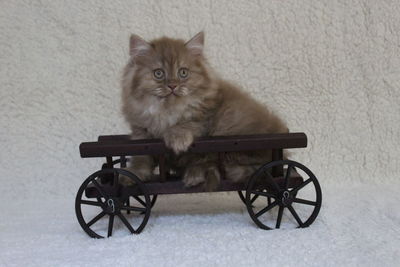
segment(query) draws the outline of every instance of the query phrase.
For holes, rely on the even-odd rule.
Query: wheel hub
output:
[[[109,214],[117,214],[120,210],[120,204],[119,200],[111,198],[109,198],[106,202],[106,207],[105,212]]]
[[[293,203],[293,198],[290,192],[286,190],[282,192],[281,192],[279,197],[281,205],[282,203],[284,207],[291,205],[292,201]]]

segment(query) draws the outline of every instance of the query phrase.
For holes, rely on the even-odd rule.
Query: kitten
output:
[[[289,131],[282,121],[263,106],[234,85],[219,78],[209,65],[203,54],[204,40],[204,33],[200,32],[187,42],[177,39],[172,39],[165,37],[148,42],[136,35],[132,35],[130,39],[130,59],[123,72],[122,85],[122,111],[131,128],[133,139],[156,138],[162,138],[167,146],[174,152],[170,163],[175,171],[181,174],[186,186],[194,186],[204,182],[209,190],[215,189],[218,185],[221,175],[217,167],[217,156],[211,153],[206,155],[184,153],[196,137],[203,136],[215,136],[272,133],[284,133]],[[262,152],[228,153],[224,162],[224,167],[227,179],[237,182],[244,182],[261,165],[271,160],[271,150]],[[131,158],[132,163],[130,169],[144,181],[151,181],[155,163],[151,156],[141,156]]]

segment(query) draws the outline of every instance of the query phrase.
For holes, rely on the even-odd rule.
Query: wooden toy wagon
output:
[[[222,177],[220,185],[216,192],[229,191],[237,191],[240,198],[246,206],[250,216],[257,226],[263,229],[279,228],[285,226],[307,227],[315,220],[320,210],[322,198],[321,188],[314,174],[305,166],[297,162],[289,160],[282,160],[283,149],[307,147],[307,136],[303,133],[289,133],[287,134],[273,134],[200,138],[193,143],[189,149],[189,153],[217,153]],[[169,151],[161,140],[130,140],[128,135],[116,135],[112,136],[100,136],[97,142],[85,142],[80,145],[80,152],[82,158],[97,157],[105,157],[106,161],[100,170],[89,176],[80,187],[77,193],[75,204],[76,215],[80,225],[89,236],[96,238],[112,235],[115,217],[119,218],[118,222],[121,230],[126,227],[130,233],[139,234],[148,222],[151,210],[157,199],[157,195],[168,194],[195,193],[205,192],[202,185],[189,188],[185,187],[180,177],[176,177],[170,174],[166,161],[166,155]],[[247,183],[234,183],[224,177],[223,167],[224,155],[229,152],[252,151],[257,150],[272,150],[272,161],[266,163],[255,172]],[[134,174],[124,169],[130,156],[151,155],[158,158],[159,176],[156,182],[148,182],[144,183]],[[128,177],[135,183],[128,186],[121,183],[121,176]],[[287,216],[283,216],[285,209],[288,209]]]

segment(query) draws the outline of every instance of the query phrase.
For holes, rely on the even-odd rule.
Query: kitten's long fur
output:
[[[182,40],[167,38],[165,37],[148,42],[135,35],[130,36],[130,59],[124,70],[122,81],[122,107],[123,113],[132,130],[132,139],[155,138],[162,138],[168,147],[175,151],[170,163],[176,172],[180,173],[186,186],[194,186],[205,182],[209,190],[215,189],[218,184],[221,175],[217,167],[216,154],[198,155],[189,154],[185,152],[196,137],[204,136],[258,134],[267,133],[281,133],[288,132],[286,125],[276,116],[233,84],[219,78],[208,64],[203,54],[204,35],[202,31],[186,43]],[[228,153],[224,165],[227,178],[237,182],[244,181],[250,176],[257,167],[271,159],[271,151],[245,153]],[[150,180],[155,166],[154,160],[148,156],[133,157],[130,169],[144,181]],[[189,76],[185,77],[182,68],[186,69]],[[163,77],[159,79],[160,74],[159,69],[164,73]]]

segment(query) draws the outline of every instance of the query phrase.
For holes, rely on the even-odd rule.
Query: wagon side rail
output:
[[[231,136],[221,136],[205,137],[196,139],[187,152],[198,153],[212,153],[246,151],[252,151],[274,149],[279,149],[302,148],[307,146],[307,136],[303,133],[286,133],[282,134],[271,134],[253,135]],[[100,136],[98,142],[85,142],[80,144],[80,153],[82,158],[99,157],[129,156],[142,155],[161,155],[169,151],[162,140],[158,139],[154,139],[130,140],[128,135],[113,135],[111,136]]]

